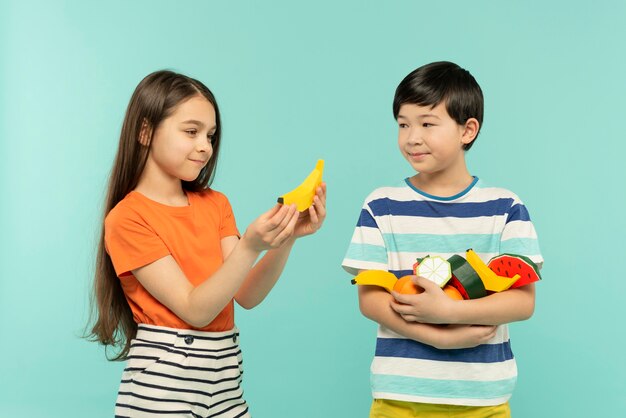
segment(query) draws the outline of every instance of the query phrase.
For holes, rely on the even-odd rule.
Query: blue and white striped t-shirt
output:
[[[448,258],[454,254],[465,256],[467,248],[473,248],[485,262],[495,255],[506,253],[525,255],[539,265],[543,262],[535,230],[525,206],[515,194],[502,188],[488,187],[476,178],[468,188],[455,196],[442,198],[427,194],[413,187],[408,179],[395,186],[378,188],[367,197],[342,266],[352,275],[361,270],[387,270],[399,277],[412,273],[412,267],[418,257],[437,255]],[[496,334],[488,343],[473,348],[443,350],[403,337],[382,326],[378,330],[376,352],[371,368],[371,385],[374,398],[399,400],[413,402],[481,406],[502,404],[511,397],[517,377],[517,368],[510,344],[507,325],[500,325]]]

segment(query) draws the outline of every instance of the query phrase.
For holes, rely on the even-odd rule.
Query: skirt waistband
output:
[[[236,327],[229,331],[217,332],[210,332],[184,329],[180,329],[144,324],[138,324],[138,328],[136,340],[152,343],[168,345],[172,347],[212,351],[230,349],[238,345],[239,335],[239,331]]]

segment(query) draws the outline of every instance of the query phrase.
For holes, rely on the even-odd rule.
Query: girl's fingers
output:
[[[315,205],[311,205],[308,210],[311,223],[317,227],[317,225],[319,222],[319,218],[317,212],[317,208]],[[318,201],[319,200],[317,196],[315,196],[314,201]]]
[[[278,203],[275,205],[269,210],[261,215],[260,218],[261,218],[266,221],[268,220],[278,213],[278,211],[284,206]]]
[[[278,211],[272,216],[268,219],[266,223],[268,228],[268,231],[272,231],[276,230],[276,233],[279,233],[289,221],[295,210],[296,212],[296,205],[282,205]]]
[[[276,247],[280,247],[288,238],[292,236],[300,214],[298,211],[295,211],[289,219],[289,222],[285,226],[272,241],[272,246]]]
[[[324,219],[326,215],[326,209],[325,205],[320,197],[316,196],[314,198],[315,205],[315,209],[317,213],[321,219]]]
[[[320,200],[325,207],[326,203],[326,183],[322,183],[318,188],[316,191],[316,195],[319,196]]]

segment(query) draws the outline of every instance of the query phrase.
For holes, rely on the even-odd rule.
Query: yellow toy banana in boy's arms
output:
[[[466,260],[476,272],[479,276],[484,285],[485,289],[494,292],[501,292],[511,287],[520,277],[517,273],[511,278],[503,276],[499,276],[488,267],[476,253],[473,249],[468,249],[466,252]]]
[[[300,212],[307,210],[312,204],[317,188],[322,182],[322,178],[324,166],[324,160],[318,160],[315,168],[300,185],[291,191],[277,198],[277,202],[285,205],[296,204],[297,206],[297,210]]]

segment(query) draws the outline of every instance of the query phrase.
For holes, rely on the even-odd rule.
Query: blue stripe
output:
[[[509,211],[509,216],[506,223],[517,221],[530,221],[530,216],[528,211],[526,207],[522,204],[514,204]]]
[[[368,244],[350,243],[345,258],[362,261],[375,262],[387,264],[387,253],[385,247]]]
[[[411,234],[389,233],[383,235],[388,252],[413,252],[436,253],[464,253],[468,248],[472,248],[476,251],[482,253],[497,253],[500,245],[500,234],[458,234],[450,235],[428,234]]]
[[[441,380],[418,378],[393,375],[373,374],[371,377],[371,383],[373,392],[383,392],[427,397],[448,398],[491,399],[502,397],[512,394],[516,383],[517,377],[494,381],[474,381],[452,380]]]
[[[375,355],[381,357],[393,357],[440,361],[475,363],[493,363],[502,362],[513,358],[513,354],[511,350],[509,341],[498,344],[484,344],[472,348],[443,350],[412,340],[407,339],[385,338],[377,338],[376,351]]]
[[[390,273],[394,274],[397,278],[401,278],[408,275],[413,275],[413,270],[389,270]]]
[[[368,227],[376,228],[378,227],[376,223],[376,222],[372,216],[367,210],[363,209],[362,209],[357,223],[357,227],[363,227],[361,226]]]
[[[503,198],[482,202],[455,203],[430,201],[399,201],[387,198],[380,198],[370,202],[369,206],[375,216],[395,215],[396,216],[413,216],[437,218],[446,217],[468,218],[498,216],[507,214],[513,202],[513,198]]]

